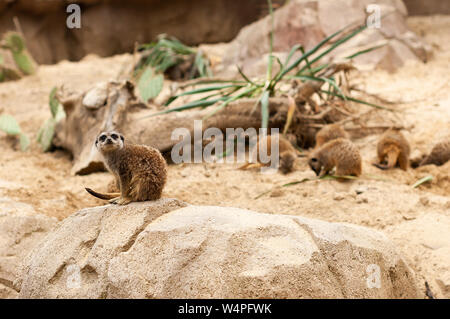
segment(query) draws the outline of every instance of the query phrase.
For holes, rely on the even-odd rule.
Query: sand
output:
[[[334,222],[346,222],[370,227],[385,232],[397,245],[398,249],[418,275],[420,287],[425,291],[425,280],[429,283],[434,297],[450,299],[450,162],[440,167],[428,166],[405,172],[398,169],[382,172],[370,164],[376,159],[376,134],[355,141],[363,157],[363,177],[356,181],[342,183],[332,180],[307,182],[287,187],[281,185],[306,178],[314,178],[314,174],[307,166],[305,158],[298,161],[299,170],[287,175],[278,174],[266,175],[256,171],[237,171],[238,164],[183,164],[170,166],[168,183],[163,196],[177,198],[193,204],[241,207],[263,212],[299,215]],[[131,59],[129,54],[106,58],[88,56],[78,63],[64,61],[55,65],[41,66],[37,74],[18,81],[0,84],[0,112],[13,115],[32,140],[31,150],[22,153],[16,141],[0,131],[0,197],[7,197],[32,206],[35,212],[63,219],[81,208],[99,205],[103,202],[93,198],[84,191],[84,187],[103,190],[112,177],[107,173],[97,173],[85,176],[70,176],[71,160],[70,155],[61,150],[51,153],[42,153],[35,141],[38,129],[49,116],[48,95],[53,86],[63,84],[81,91],[100,81],[114,79]],[[390,100],[402,102],[393,107],[400,111],[395,115],[409,130],[405,134],[411,143],[413,155],[428,152],[437,138],[450,131],[450,16],[409,17],[407,24],[433,46],[434,56],[427,64],[412,61],[393,74],[377,70],[353,76],[352,81],[357,81],[362,88]],[[433,181],[413,189],[410,185],[426,175],[433,175]],[[379,111],[377,118],[391,116]]]

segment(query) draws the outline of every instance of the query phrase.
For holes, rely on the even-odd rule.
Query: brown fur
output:
[[[378,142],[377,147],[378,163],[373,164],[377,167],[383,169],[390,169],[398,165],[403,170],[407,170],[409,163],[410,147],[408,142],[401,132],[397,131],[398,130],[389,129],[381,136]],[[384,162],[387,162],[387,165],[383,165]]]
[[[104,199],[111,199],[111,202],[123,205],[132,202],[140,201],[155,200],[160,198],[167,178],[167,172],[166,163],[160,152],[156,149],[145,145],[123,144],[124,139],[120,134],[113,132],[105,132],[100,134],[96,141],[97,148],[104,158],[104,162],[109,171],[115,176],[117,185],[119,185],[120,193],[120,197],[114,197],[119,194],[102,194],[86,189],[94,196]],[[121,140],[111,140],[113,134],[120,135]],[[104,142],[99,140],[103,133],[107,138]],[[108,144],[108,139],[112,141]]]
[[[447,138],[440,141],[436,144],[434,146],[431,151],[429,155],[424,158],[420,164],[420,166],[432,164],[439,166],[444,164],[448,161],[450,160],[450,137],[447,137]]]
[[[282,173],[286,174],[294,170],[294,166],[297,156],[297,151],[287,139],[281,135],[277,135],[279,136],[279,169]],[[262,147],[266,147],[266,153],[269,158],[271,155],[272,135],[268,135],[260,138],[257,145],[252,151],[251,157],[257,159],[258,164],[255,165],[248,163],[240,167],[240,169],[246,169],[252,167],[270,166],[271,163],[261,163],[259,156],[259,149]]]
[[[115,178],[113,178],[107,185],[106,190],[107,188],[107,192],[116,193],[116,192],[120,192],[120,186]]]
[[[362,174],[362,161],[360,153],[358,149],[349,139],[339,138],[330,141],[317,148],[310,153],[308,157],[308,163],[311,168],[316,174],[318,176],[322,176],[327,174],[335,167],[336,169],[335,174],[338,176],[349,176],[347,175],[358,176]]]
[[[316,147],[319,147],[329,141],[339,138],[349,139],[349,136],[347,132],[338,124],[329,124],[320,129],[317,133],[315,138],[316,140]]]

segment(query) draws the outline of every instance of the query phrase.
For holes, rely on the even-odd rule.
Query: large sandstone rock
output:
[[[356,66],[368,69],[381,68],[393,72],[408,60],[414,60],[426,62],[431,56],[431,49],[425,42],[409,29],[406,23],[407,10],[402,0],[363,0],[359,1],[349,0],[295,0],[275,11],[274,16],[274,34],[273,51],[282,61],[293,46],[297,44],[302,44],[306,51],[311,49],[326,37],[351,24],[365,24],[368,20],[367,7],[374,4],[379,6],[381,16],[386,15],[381,21],[380,28],[369,28],[332,53],[329,57],[343,58],[359,51],[379,45],[385,45],[381,48],[357,57],[353,61]],[[203,46],[204,50],[222,59],[222,63],[218,64],[215,72],[224,76],[232,76],[237,74],[236,64],[240,66],[248,76],[261,76],[265,74],[271,26],[270,16],[265,17],[243,28],[232,42],[225,44]]]
[[[133,203],[126,206],[106,206],[84,209],[64,220],[29,257],[22,278],[16,285],[21,286],[20,297],[27,298],[318,298],[413,298],[418,296],[414,276],[387,238],[381,233],[355,225],[331,223],[288,215],[263,214],[236,208],[189,206],[174,199],[163,199],[155,202]],[[370,270],[380,268],[379,288],[370,288],[372,275]]]
[[[15,298],[18,294],[13,284],[18,277],[20,266],[24,258],[44,237],[57,223],[56,219],[52,218],[29,211],[30,209],[26,204],[22,204],[6,198],[0,198],[0,299],[5,298]]]

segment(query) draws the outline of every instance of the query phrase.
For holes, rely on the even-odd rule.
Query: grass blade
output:
[[[313,77],[314,73],[312,69],[311,65],[307,57],[305,57],[305,59],[306,65],[310,73],[310,75],[312,75]],[[303,55],[305,55],[305,51],[303,47],[300,48],[300,49]]]
[[[227,85],[215,86],[206,87],[193,90],[184,92],[180,94],[170,97],[168,100],[165,104],[165,107],[169,105],[175,100],[179,97],[184,96],[191,95],[208,92],[212,91],[216,91],[228,88],[238,87],[242,87],[245,85],[228,84]]]
[[[345,57],[347,59],[352,59],[358,56],[372,51],[385,46],[387,44],[385,43],[383,44],[371,47],[367,49],[361,50],[349,56]]]
[[[327,49],[312,60],[309,62],[312,64],[319,60],[323,57],[331,52],[336,48],[366,29],[368,27],[364,24],[355,29],[354,31],[347,35],[337,41]],[[304,66],[298,73],[302,73],[307,67],[308,66]]]
[[[267,194],[271,192],[272,190],[273,189],[269,190],[258,195],[254,198],[254,200],[258,199]]]
[[[346,99],[357,103],[366,105],[380,109],[386,110],[392,112],[396,112],[393,109],[375,104],[367,102],[354,98],[348,96],[344,96],[333,92],[329,92],[324,90],[319,90],[323,93],[335,96],[340,98],[344,100]]]
[[[229,97],[222,102],[218,107],[209,114],[204,117],[203,120],[210,118],[212,116],[225,107],[230,103],[237,100],[242,97],[246,96],[254,92],[258,88],[252,87],[246,90],[245,90],[237,95],[230,97]]]
[[[294,45],[291,49],[285,61],[284,66],[288,65],[288,64],[290,61],[292,57],[295,52],[296,51],[300,49],[303,49],[303,46],[300,44],[296,44],[298,45]]]
[[[140,118],[139,120],[164,114],[175,112],[178,112],[190,109],[201,107],[206,107],[214,104],[218,102],[224,100],[221,98],[217,99],[209,100],[199,100],[191,102],[175,108],[169,109],[159,112]]]
[[[315,47],[304,54],[296,60],[289,66],[285,68],[285,70],[281,73],[279,77],[280,79],[287,73],[297,66],[304,60],[316,52],[324,45],[327,43],[336,36],[344,31],[347,27],[337,31],[324,39],[318,43]]]
[[[335,81],[331,78],[322,77],[308,76],[304,75],[300,75],[298,76],[293,76],[293,78],[298,78],[298,79],[314,81],[325,82],[329,84],[337,90],[345,101],[347,98],[341,90]]]
[[[309,181],[315,180],[317,179],[304,178],[301,180],[292,182],[282,185],[282,187],[287,187],[295,185]]]
[[[426,176],[420,179],[412,185],[412,188],[416,188],[421,185],[427,182],[429,182],[433,180],[433,176],[431,175],[427,175],[429,176]]]
[[[260,101],[261,105],[262,124],[261,126],[262,128],[266,128],[268,127],[269,115],[269,90],[266,90],[262,93]]]
[[[236,65],[236,66],[238,70],[238,71],[242,77],[243,77],[246,82],[256,86],[258,85],[256,84],[252,81],[245,75],[240,67]]]

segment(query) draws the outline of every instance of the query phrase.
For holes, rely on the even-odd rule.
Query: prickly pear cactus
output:
[[[17,67],[20,71],[26,75],[33,74],[36,68],[36,64],[26,48],[26,44],[23,38],[19,33],[15,32],[7,32],[3,37],[2,43],[2,47],[10,51]]]
[[[7,32],[4,37],[5,45],[13,52],[21,53],[24,49],[25,51],[25,45],[24,40],[18,33],[14,32]]]

